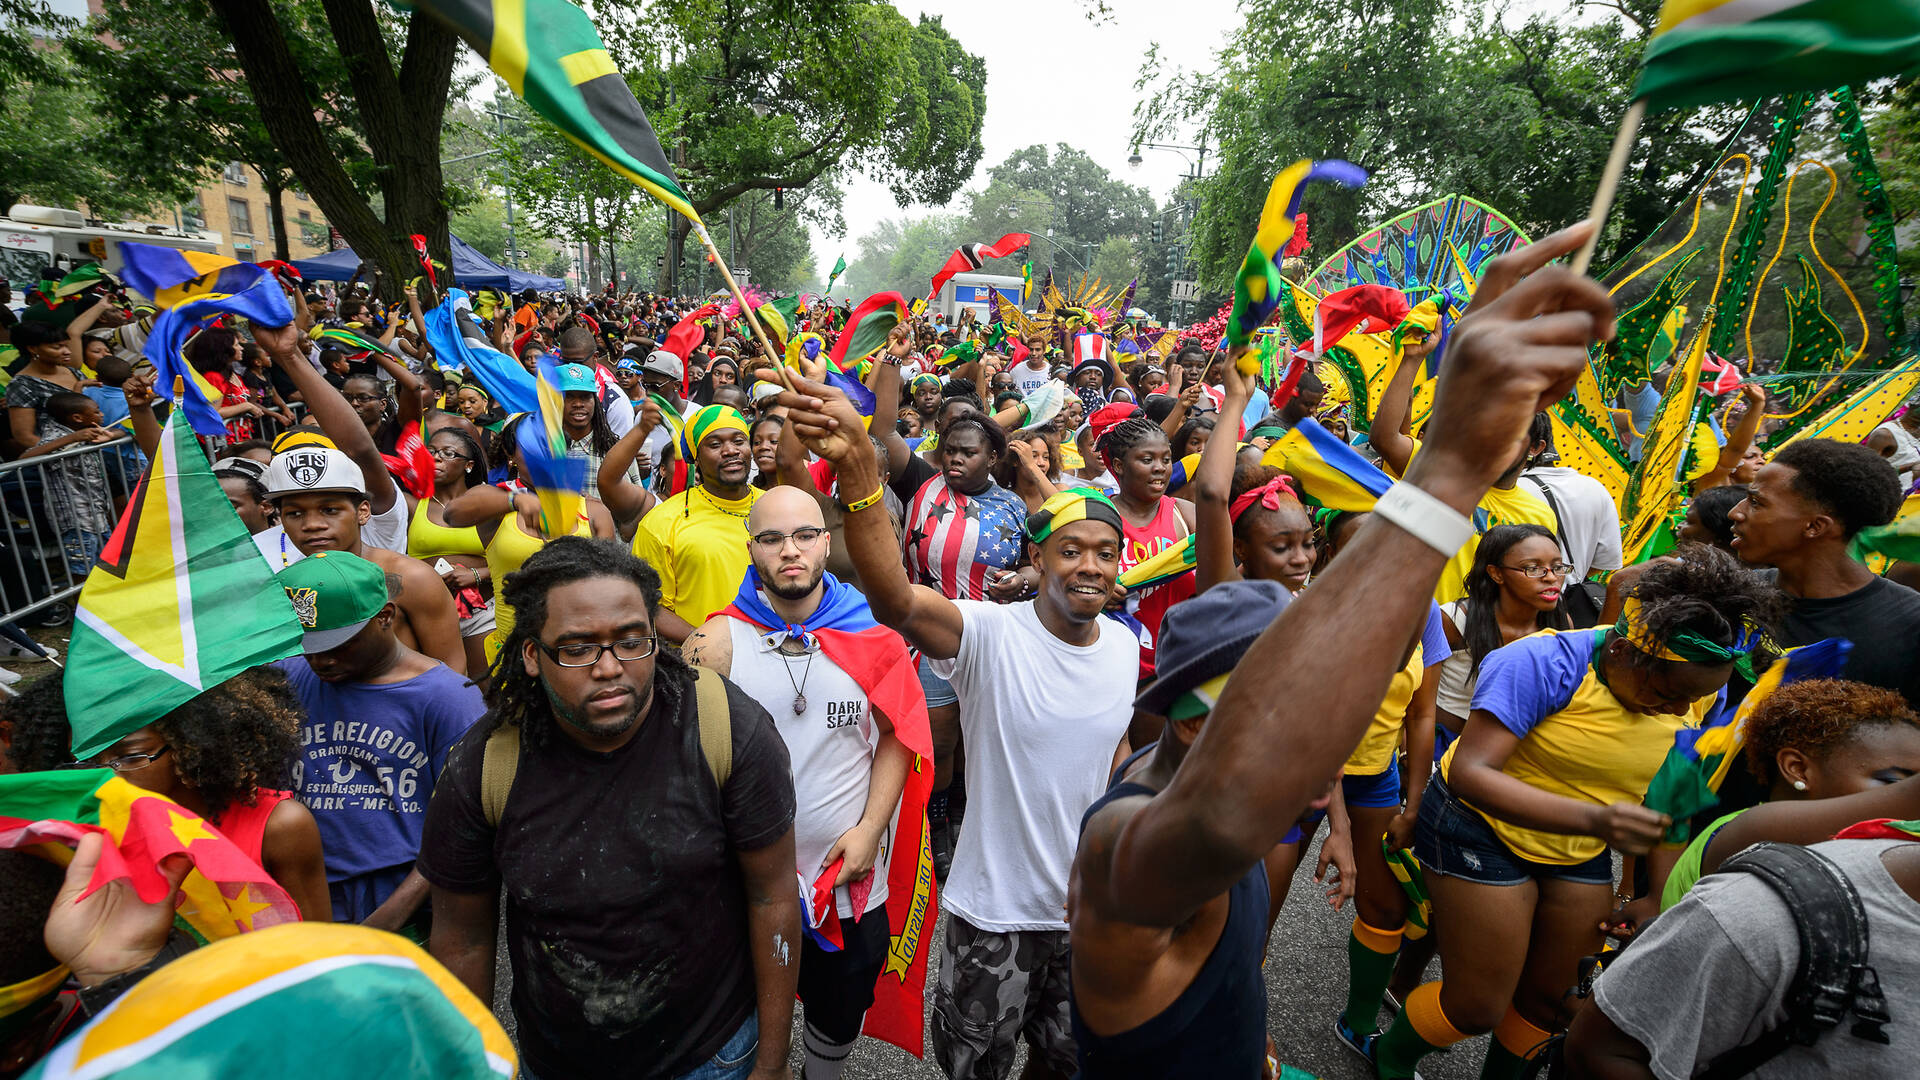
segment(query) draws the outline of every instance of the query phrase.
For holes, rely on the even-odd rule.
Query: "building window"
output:
[[[298,211],[298,219],[303,222],[311,222],[311,212],[304,210]]]
[[[191,202],[180,207],[182,222],[186,227],[196,229],[206,229],[205,211],[200,196],[196,194]]]
[[[253,232],[251,220],[250,206],[246,201],[241,199],[229,198],[228,205],[230,231],[238,235],[251,236]]]
[[[267,236],[269,240],[277,239],[278,235],[275,225],[274,218],[270,210],[265,216],[267,231]]]
[[[229,162],[224,171],[224,178],[227,183],[244,187],[247,183],[246,166],[239,162]]]
[[[308,195],[304,191],[296,190],[295,195],[296,199],[303,202],[310,201]]]

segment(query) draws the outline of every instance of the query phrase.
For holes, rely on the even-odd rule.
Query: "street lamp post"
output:
[[[1177,153],[1190,167],[1183,180],[1190,183],[1205,179],[1204,166],[1207,149],[1204,137],[1196,147],[1179,144],[1163,144],[1147,142],[1136,144],[1134,151],[1128,159],[1129,168],[1136,171],[1142,166],[1144,160],[1140,152],[1144,147]],[[1185,265],[1185,245],[1177,243],[1174,247],[1181,270]],[[1190,302],[1180,301],[1180,318],[1182,322],[1188,321]],[[1192,216],[1190,210],[1187,215],[1186,226],[1190,228]],[[1187,156],[1189,151],[1198,156],[1191,158]]]

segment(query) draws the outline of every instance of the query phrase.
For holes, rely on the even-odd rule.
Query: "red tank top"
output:
[[[1143,526],[1135,526],[1123,518],[1123,546],[1119,569],[1124,572],[1179,543],[1189,531],[1174,499],[1163,496],[1152,520]],[[1196,578],[1190,573],[1137,594],[1137,601],[1130,595],[1126,608],[1142,626],[1139,675],[1143,680],[1154,674],[1155,645],[1162,619],[1170,606],[1194,595]]]
[[[264,868],[263,849],[264,831],[268,817],[279,803],[292,797],[291,792],[259,788],[254,805],[236,804],[229,806],[220,819],[214,823],[223,835],[233,842],[246,855]]]

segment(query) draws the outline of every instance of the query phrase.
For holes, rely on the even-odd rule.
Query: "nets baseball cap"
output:
[[[288,595],[303,629],[302,650],[309,654],[322,653],[340,647],[357,635],[390,601],[383,569],[370,561],[346,552],[320,551],[287,567],[276,576]]]
[[[361,469],[346,453],[328,446],[300,446],[276,454],[265,473],[264,482],[270,498],[277,499],[286,495],[323,492],[346,493],[365,497],[366,483]]]

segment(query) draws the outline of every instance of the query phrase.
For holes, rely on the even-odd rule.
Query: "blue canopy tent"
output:
[[[456,236],[450,236],[453,269],[458,285],[468,288],[494,288],[516,293],[528,287],[546,293],[566,290],[565,280],[501,267]],[[313,258],[293,261],[293,265],[307,280],[348,281],[363,262],[351,249],[343,249]]]

